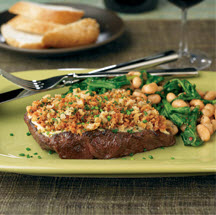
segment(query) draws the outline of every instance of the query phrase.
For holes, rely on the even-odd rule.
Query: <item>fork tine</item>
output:
[[[6,72],[6,71],[0,69],[0,72],[3,77],[12,82],[24,88],[34,88],[34,86],[32,82],[24,79],[19,78],[11,74]]]

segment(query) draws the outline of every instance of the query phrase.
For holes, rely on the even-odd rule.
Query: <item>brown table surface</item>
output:
[[[67,178],[30,176],[6,173],[0,173],[0,214],[215,214],[216,208],[216,179],[214,175],[210,176],[151,178],[120,179],[84,178]],[[16,71],[38,69],[68,67],[87,67],[91,68],[100,67],[141,57],[154,53],[170,49],[177,48],[179,35],[179,21],[139,20],[141,21],[126,21],[126,31],[122,37],[108,45],[92,50],[65,57],[51,58],[37,58],[0,50],[0,62],[1,68],[9,72]],[[189,40],[190,48],[199,50],[208,54],[213,60],[211,67],[207,70],[216,70],[215,58],[216,56],[215,49],[216,39],[215,30],[216,22],[212,20],[198,20],[189,22]]]

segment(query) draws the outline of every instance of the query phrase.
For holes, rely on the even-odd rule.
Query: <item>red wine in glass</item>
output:
[[[180,67],[194,67],[198,69],[199,70],[206,68],[210,66],[212,61],[204,54],[200,52],[191,52],[188,50],[187,35],[187,9],[203,1],[204,0],[167,0],[182,9],[181,29],[181,39],[179,45],[179,59],[175,65],[173,66]]]
[[[203,1],[204,0],[167,0],[179,7],[183,9],[191,7]]]

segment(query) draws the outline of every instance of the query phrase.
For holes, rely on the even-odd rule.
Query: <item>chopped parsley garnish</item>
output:
[[[26,135],[29,136],[32,134],[29,132],[27,132]]]
[[[130,110],[126,110],[127,115],[130,115],[131,113],[131,111]]]
[[[111,116],[107,116],[107,120],[109,121],[113,118]]]
[[[31,157],[28,153],[26,157],[28,158],[32,158]]]
[[[134,157],[131,157],[130,160],[134,160]]]
[[[173,160],[176,158],[172,157],[170,158]]]
[[[112,102],[117,105],[119,103],[116,101]]]
[[[62,94],[61,97],[61,98],[65,98],[66,95]]]
[[[85,110],[90,110],[90,107],[87,105],[85,105]]]
[[[94,119],[95,118],[99,117],[99,115],[94,115]]]
[[[25,154],[24,153],[20,153],[19,156],[25,156]]]
[[[48,152],[49,156],[50,155],[54,153],[54,151],[50,150]]]
[[[97,110],[100,108],[97,106],[94,108]]]
[[[131,153],[128,155],[132,157],[133,155],[133,153]]]
[[[31,148],[27,147],[26,150],[27,151],[31,151]]]
[[[35,151],[34,155],[38,155],[37,151],[36,153]]]
[[[153,156],[151,155],[147,156],[151,159],[153,159]]]
[[[143,120],[143,123],[147,123],[148,121],[147,120]]]
[[[113,129],[112,131],[113,133],[117,133],[118,131],[118,129]]]
[[[10,133],[10,136],[14,136],[14,134],[12,133]]]
[[[149,114],[145,111],[144,110],[144,115],[147,116]]]
[[[147,159],[144,157],[142,157],[142,159]]]
[[[129,129],[131,130],[127,130],[127,132],[132,134],[133,133],[134,133],[133,129]]]
[[[74,103],[72,102],[67,103],[70,104],[70,105]]]
[[[40,156],[38,156],[38,159],[42,159],[42,157]]]
[[[148,150],[145,148],[142,150],[145,152]]]
[[[164,147],[160,147],[162,149],[166,149]]]
[[[108,101],[108,97],[106,96],[104,96],[104,99]]]

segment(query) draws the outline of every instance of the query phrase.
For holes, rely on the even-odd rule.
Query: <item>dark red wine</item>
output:
[[[167,0],[170,2],[183,9],[191,7],[203,1],[204,0]]]

